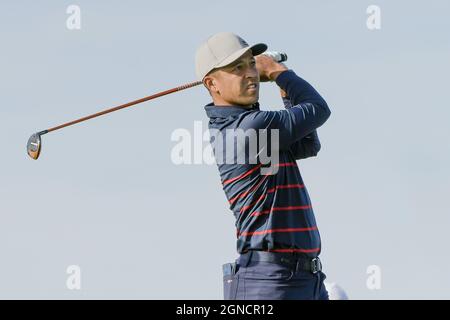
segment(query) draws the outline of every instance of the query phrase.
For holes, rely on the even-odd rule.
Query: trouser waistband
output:
[[[292,265],[296,265],[296,268],[301,270],[308,271],[314,274],[322,270],[322,265],[319,257],[311,258],[303,255],[292,253],[271,252],[263,251],[251,250],[247,252],[240,255],[239,259],[239,263],[242,265],[247,266],[250,261],[270,262],[275,263]]]

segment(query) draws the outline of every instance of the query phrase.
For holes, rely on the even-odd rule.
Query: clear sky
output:
[[[449,83],[450,78],[449,1],[312,1],[285,0],[281,6],[272,1],[4,1],[0,3],[0,129],[1,137],[0,170],[0,298],[222,299],[221,265],[236,258],[234,218],[227,205],[215,164],[174,165],[170,153],[176,143],[170,139],[175,129],[185,128],[194,134],[194,122],[202,121],[204,132],[208,125],[203,106],[211,101],[207,91],[199,86],[45,135],[40,159],[34,162],[26,155],[25,144],[32,133],[126,102],[195,80],[194,56],[197,46],[213,33],[224,31],[236,32],[251,44],[264,41],[271,50],[285,51],[290,57],[286,65],[312,84],[327,101],[333,114],[318,132],[323,147],[317,157],[299,161],[299,167],[311,199],[322,238],[322,259],[329,282],[336,282],[354,299],[450,298],[449,213],[450,168]],[[272,110],[283,108],[276,84],[262,84],[260,95],[261,109]],[[381,8],[381,30],[368,30],[366,8],[373,3]],[[68,290],[66,268],[72,264],[81,267],[81,290]],[[66,7],[74,4],[81,9],[81,30],[68,30]],[[381,287],[378,291],[367,288],[368,266],[377,265],[381,272]]]

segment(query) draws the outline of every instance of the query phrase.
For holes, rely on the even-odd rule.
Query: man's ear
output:
[[[212,92],[218,93],[218,89],[216,85],[217,81],[217,80],[210,76],[206,76],[203,81],[204,84],[209,91]]]

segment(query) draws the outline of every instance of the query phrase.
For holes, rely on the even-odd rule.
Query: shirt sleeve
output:
[[[294,142],[289,148],[293,156],[296,160],[303,159],[310,157],[316,156],[320,150],[321,146],[320,141],[318,137],[317,131],[316,129],[304,137],[299,140]],[[286,109],[292,108],[292,104],[288,96],[282,98],[283,103]]]
[[[287,70],[279,74],[276,80],[277,85],[286,92],[292,105],[285,110],[275,111],[260,111],[252,112],[247,119],[248,123],[243,126],[259,129],[266,129],[270,132],[274,129],[278,130],[278,149],[283,150],[289,150],[294,143],[306,137],[308,143],[317,136],[312,132],[325,123],[330,116],[331,112],[326,102],[320,95],[308,82],[296,75],[294,71]]]

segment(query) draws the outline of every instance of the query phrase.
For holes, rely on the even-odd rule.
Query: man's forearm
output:
[[[325,101],[315,89],[305,80],[300,77],[292,70],[286,70],[279,73],[276,78],[276,83],[289,97],[293,105],[295,105],[306,102],[319,104],[323,109],[328,114],[330,111]]]
[[[313,130],[311,133],[293,143],[290,147],[290,150],[296,160],[302,159],[314,156],[320,151],[321,146],[320,141],[318,137],[317,130]],[[281,98],[282,98],[285,108],[288,109],[292,107],[292,104],[289,97],[286,92],[282,89],[280,89]]]

